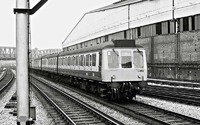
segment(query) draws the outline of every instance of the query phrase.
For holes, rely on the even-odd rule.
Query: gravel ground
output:
[[[76,93],[71,91],[71,90],[66,89],[58,85],[53,83],[53,82],[48,81],[48,83],[66,92],[67,93],[69,93],[77,98],[82,101],[85,102],[91,106],[99,110],[112,117],[118,120],[126,125],[145,125],[146,123],[141,122],[136,120],[136,119],[133,118],[123,114],[118,111],[114,110],[111,108],[109,108],[99,103],[95,102]]]
[[[136,99],[138,101],[148,104],[158,107],[181,114],[198,119],[200,119],[200,107],[198,106],[193,106],[177,103],[163,100],[152,98],[150,98],[142,96],[137,96]],[[107,114],[110,114],[111,116],[124,122],[128,122],[126,124],[138,125],[140,123],[135,122],[134,119],[126,117],[125,117],[121,114],[116,111],[103,106],[100,104],[92,101],[80,96],[79,99],[80,99],[85,102],[87,102],[88,101],[91,106],[96,107],[96,108],[101,110]],[[63,89],[64,88],[57,86],[61,89]],[[194,88],[197,89],[199,88]],[[67,91],[69,90],[64,90]]]
[[[173,88],[179,88],[192,89],[190,90],[195,89],[200,90],[200,88],[198,87],[193,87],[181,86],[182,85],[177,86],[173,85],[175,86],[171,85],[167,85],[161,84],[156,83],[148,82],[148,85],[159,86],[161,86]]]
[[[0,99],[0,125],[16,125],[16,121],[17,117],[12,115],[13,114],[10,114],[8,113],[13,111],[13,109],[8,109],[4,108],[7,103],[15,92],[16,90],[16,83],[13,84],[13,85],[4,97]]]
[[[36,120],[34,125],[53,125],[55,124],[52,118],[48,114],[44,108],[42,104],[33,92],[32,91],[30,95],[31,99],[31,106],[37,107],[36,108]]]
[[[200,119],[200,107],[198,106],[192,106],[178,103],[174,102],[167,101],[158,99],[152,98],[141,96],[137,96],[136,99],[138,101],[148,104],[164,109],[178,113],[184,115],[198,119]]]
[[[181,114],[191,117],[195,118],[200,120],[200,106],[194,106],[183,104],[176,102],[172,102],[164,100],[163,100],[152,98],[147,97],[143,96],[137,96],[137,100],[145,103],[150,104],[154,106],[157,106],[163,109],[164,109],[175,112]],[[163,86],[173,88],[180,88],[191,89],[191,91],[195,89],[200,90],[200,88],[198,87],[191,87],[179,86],[165,85],[154,83],[149,82],[148,84],[150,85],[159,86]]]
[[[0,98],[0,125],[16,125],[17,123],[17,117],[12,115],[8,112],[13,112],[14,109],[8,109],[4,108],[5,106],[9,101],[12,96],[16,91],[16,81],[4,97]],[[46,111],[39,100],[38,99],[32,91],[30,95],[31,99],[31,106],[36,106],[36,118],[35,125],[54,125],[54,123],[52,119],[52,118],[49,117]],[[16,72],[14,71],[13,71],[14,73]]]

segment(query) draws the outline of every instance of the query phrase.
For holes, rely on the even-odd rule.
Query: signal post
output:
[[[47,0],[42,0],[37,4],[32,8],[34,9],[29,9],[29,1],[27,0],[16,0],[16,9],[14,9],[14,12],[16,15],[16,56],[17,54],[16,59],[17,81],[16,79],[17,85],[17,125],[29,125],[30,123],[29,118],[30,120],[29,107],[29,94],[28,67],[29,64],[28,59],[28,55],[29,35],[29,15],[31,15],[35,13],[43,4],[47,2]]]

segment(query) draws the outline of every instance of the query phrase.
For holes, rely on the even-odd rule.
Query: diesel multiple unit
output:
[[[32,61],[32,70],[42,72],[50,77],[55,77],[59,76],[59,80],[79,87],[82,89],[91,91],[100,95],[107,97],[112,100],[127,99],[132,99],[138,93],[146,86],[147,74],[147,65],[145,51],[141,46],[136,46],[134,40],[113,40],[115,41],[110,41],[94,46],[89,46],[76,49],[70,51],[62,52],[41,57]]]

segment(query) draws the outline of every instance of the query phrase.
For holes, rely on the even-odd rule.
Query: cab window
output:
[[[109,51],[107,52],[108,62],[108,68],[119,68],[119,56],[118,51],[117,51],[113,49],[113,51]]]
[[[133,57],[134,61],[133,64],[134,62],[134,67],[137,68],[143,68],[144,66],[143,53],[144,52],[137,50],[139,51],[133,51]]]
[[[131,51],[121,51],[121,67],[124,68],[132,68],[131,54]]]

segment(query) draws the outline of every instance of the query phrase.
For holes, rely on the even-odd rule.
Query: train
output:
[[[46,55],[39,58],[33,59],[30,64],[31,64],[31,69],[35,72],[42,73],[49,77],[56,78],[60,81],[76,86],[82,89],[90,92],[95,93],[110,100],[132,99],[134,97],[147,85],[147,63],[146,58],[145,49],[141,46],[136,45],[134,40],[129,40],[124,39],[120,40],[114,40],[93,46],[82,47],[77,49],[73,49],[68,51],[63,51],[59,53],[55,54]]]

